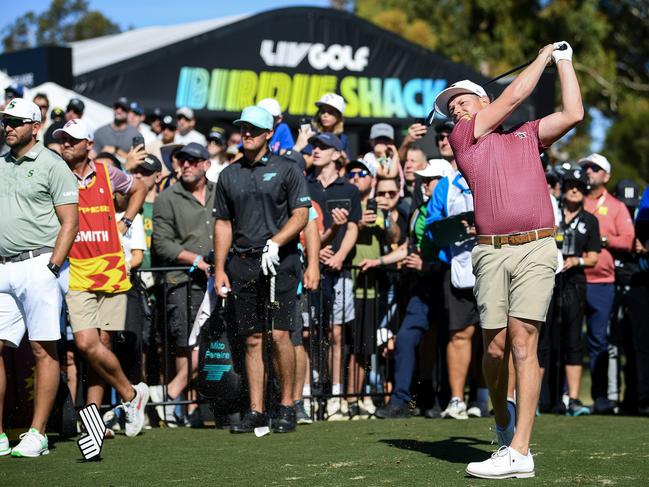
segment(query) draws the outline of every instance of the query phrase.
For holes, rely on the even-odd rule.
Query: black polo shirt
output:
[[[244,157],[224,169],[219,176],[214,204],[213,215],[215,219],[231,220],[233,232],[233,247],[236,251],[243,252],[261,250],[268,239],[272,238],[285,225],[294,209],[311,207],[311,201],[305,179],[298,167],[292,160],[278,155],[267,155],[253,165]],[[285,246],[285,250],[297,249],[298,237]]]
[[[309,192],[312,199],[318,203],[322,210],[323,216],[323,224],[325,229],[330,228],[333,224],[333,220],[331,212],[327,211],[327,201],[347,199],[351,201],[351,210],[349,216],[348,221],[358,224],[361,218],[361,214],[360,193],[358,188],[345,179],[339,177],[325,189],[312,172],[307,178]],[[333,251],[337,252],[344,237],[346,230],[346,226],[338,231],[336,237],[332,243]],[[354,253],[352,250],[349,254],[345,262],[346,264],[351,263]]]
[[[600,252],[601,248],[601,244],[598,220],[595,216],[583,209],[568,223],[565,220],[565,215],[562,219],[559,229],[559,233],[563,235],[563,241],[561,249],[564,257],[568,257],[572,256],[581,257],[586,252]],[[585,282],[585,274],[583,268],[579,267],[574,267],[565,272],[565,277]]]

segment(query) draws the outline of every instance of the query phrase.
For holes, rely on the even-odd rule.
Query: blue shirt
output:
[[[272,153],[276,154],[280,154],[280,150],[287,150],[292,149],[295,144],[290,129],[286,123],[282,122],[275,127],[273,135],[269,143],[269,147]]]

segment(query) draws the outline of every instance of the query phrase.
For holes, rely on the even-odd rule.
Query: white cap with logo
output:
[[[15,118],[24,120],[30,122],[41,122],[41,112],[38,106],[34,103],[28,100],[21,98],[13,98],[7,105],[3,111],[0,111],[0,115],[4,118]]]
[[[78,140],[84,140],[93,141],[94,137],[93,132],[87,123],[84,119],[71,119],[63,127],[54,131],[52,135],[55,139],[59,139],[64,132],[71,137]]]
[[[266,98],[261,100],[257,104],[257,106],[265,109],[272,114],[274,118],[281,115],[281,108],[279,103],[276,99],[272,98]]]
[[[346,107],[345,101],[343,97],[337,94],[333,93],[327,93],[322,96],[319,101],[314,104],[319,107],[323,105],[327,105],[331,106],[337,110],[343,115]]]
[[[481,86],[469,80],[464,80],[454,83],[439,93],[436,98],[434,104],[435,110],[446,117],[449,117],[448,110],[448,104],[451,98],[457,95],[464,94],[473,94],[482,97],[487,96],[487,94]]]
[[[446,177],[452,173],[453,169],[449,162],[444,159],[429,159],[427,167],[414,173],[424,178]]]
[[[591,165],[595,165],[599,167],[604,170],[607,174],[611,174],[611,166],[607,158],[597,153],[592,154],[579,160],[578,163],[580,166]]]

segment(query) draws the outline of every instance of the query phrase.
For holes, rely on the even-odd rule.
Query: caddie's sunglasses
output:
[[[591,171],[596,172],[603,171],[603,168],[593,164],[582,165],[583,170],[591,169]]]
[[[369,171],[365,170],[360,170],[356,171],[351,171],[347,173],[347,178],[349,179],[362,178],[367,176],[370,175]]]
[[[441,142],[441,141],[449,138],[449,134],[439,134],[438,136],[437,134],[435,138],[437,142]]]
[[[397,191],[377,191],[375,196],[390,198],[388,199],[392,199],[396,197],[398,193]]]
[[[31,121],[22,119],[12,118],[6,118],[1,120],[3,127],[7,127],[8,126],[13,128],[17,128],[23,125],[34,123]]]

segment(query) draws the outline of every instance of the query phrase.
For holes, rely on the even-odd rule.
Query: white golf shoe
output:
[[[149,389],[147,385],[142,382],[132,387],[134,387],[136,393],[134,398],[130,402],[122,403],[125,412],[126,418],[125,432],[126,436],[133,437],[138,435],[144,426],[145,409],[149,399]]]
[[[21,442],[11,450],[11,455],[14,457],[37,457],[49,454],[47,435],[40,434],[38,430],[31,428],[27,432],[20,435]]]
[[[11,449],[7,435],[5,433],[1,433],[3,434],[0,434],[0,456],[3,456],[8,455],[11,453]]]
[[[464,420],[468,419],[466,404],[458,397],[452,398],[447,407],[446,410],[441,413],[441,418]]]
[[[534,466],[534,461],[530,450],[526,456],[507,446],[501,446],[497,451],[493,453],[489,459],[482,462],[473,462],[468,465],[465,472],[471,476],[488,479],[523,478],[535,477]]]

